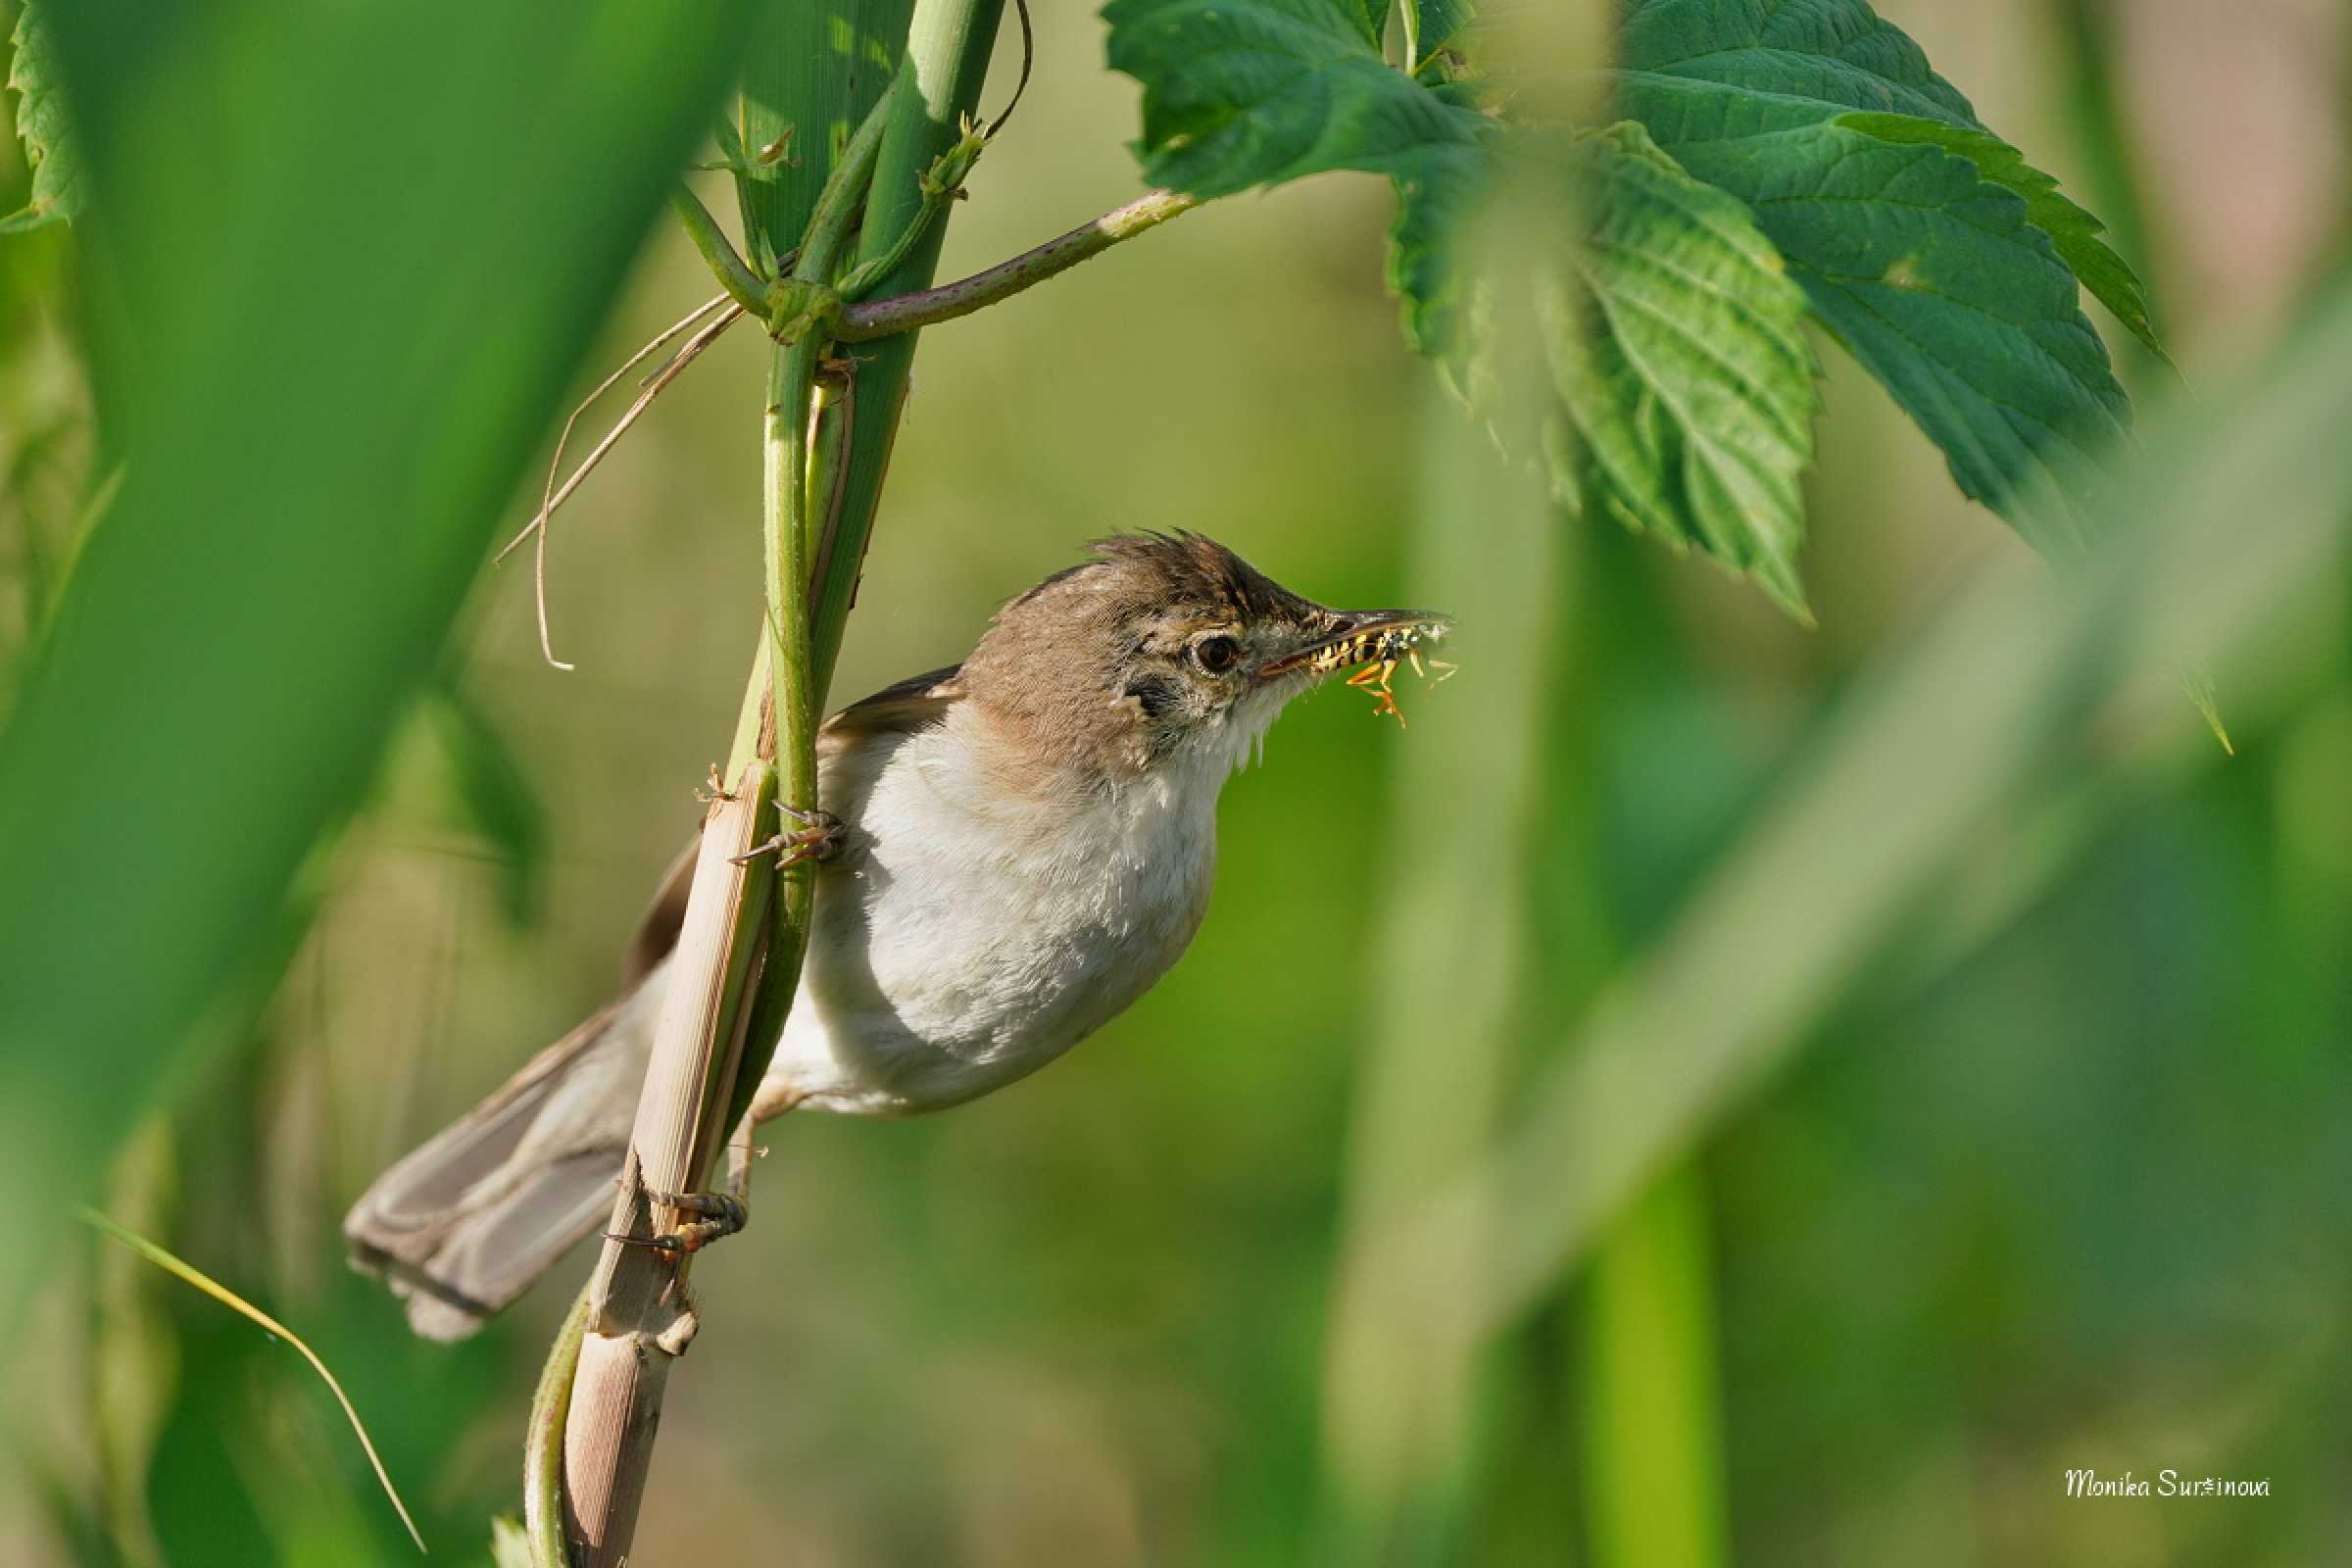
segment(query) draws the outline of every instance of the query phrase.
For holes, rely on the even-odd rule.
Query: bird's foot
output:
[[[789,825],[768,840],[742,855],[731,858],[733,864],[748,864],[763,856],[774,855],[778,869],[806,860],[826,861],[838,856],[847,833],[841,819],[821,809],[794,808],[779,801],[776,805],[779,814]]]
[[[693,1253],[716,1241],[742,1231],[748,1223],[748,1204],[742,1197],[724,1193],[667,1193],[648,1188],[646,1195],[651,1203],[699,1217],[683,1222],[674,1230],[642,1239],[609,1232],[606,1239],[630,1245],[648,1247],[674,1258]]]

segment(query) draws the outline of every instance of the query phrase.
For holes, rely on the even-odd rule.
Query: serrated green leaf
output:
[[[79,158],[46,34],[41,6],[24,0],[12,40],[13,57],[7,86],[19,94],[17,128],[32,177],[30,199],[23,210],[0,220],[0,233],[18,232],[75,218],[81,209],[84,194]]]
[[[1933,71],[1919,46],[1898,28],[1879,18],[1864,0],[1624,0],[1618,59],[1627,81],[1671,83],[1697,98],[1724,99],[1739,106],[1746,133],[1807,123],[1852,110],[1906,114],[1983,130],[1967,98]],[[1661,146],[1683,138],[1642,116]]]
[[[1571,514],[1609,515],[1632,529],[1751,574],[1795,615],[1808,618],[1795,561],[1802,537],[1801,473],[1811,460],[1816,364],[1801,329],[1808,302],[1742,203],[1688,174],[1634,122],[1584,134],[1523,128],[1504,134],[1487,156],[1432,167],[1437,178],[1403,189],[1390,269],[1417,347],[1444,357],[1456,383],[1508,448],[1542,447],[1556,497]],[[1496,289],[1529,286],[1529,275],[1476,269],[1461,256],[1460,236],[1500,167],[1512,170],[1511,187],[1538,194],[1556,189],[1559,211],[1578,215],[1565,242],[1536,258],[1531,280],[1549,408],[1501,407],[1513,378],[1488,372],[1488,361],[1510,351],[1483,323],[1530,318],[1495,304]]]
[[[2058,253],[2085,288],[2152,353],[2169,366],[2171,362],[2156,332],[2144,285],[2121,256],[2103,238],[2107,225],[2062,193],[2055,178],[2028,165],[2022,152],[1988,133],[1909,116],[1858,113],[1839,117],[1838,122],[1882,140],[1901,144],[1932,143],[1971,160],[1980,177],[2011,189],[2027,203],[2027,220],[2049,235]]]
[[[1943,451],[1960,488],[2004,515],[2040,549],[2065,557],[2079,553],[2099,477],[2099,457],[2129,425],[2129,406],[2095,331],[2082,313],[2076,279],[2019,193],[1982,176],[1975,161],[1926,138],[1905,146],[1837,122],[1853,111],[1902,115],[1987,136],[1965,98],[1934,73],[1915,44],[1858,0],[1788,0],[1770,9],[1729,0],[1630,0],[1619,42],[1624,106],[1686,170],[1746,203],[1826,323]]]
[[[1411,178],[1439,148],[1475,142],[1487,126],[1483,116],[1384,63],[1378,33],[1358,0],[1113,0],[1102,13],[1109,24],[1108,63],[1144,84],[1144,135],[1138,149],[1148,180],[1205,199],[1342,168]]]
[[[1676,152],[1691,172],[1745,199],[1823,320],[1939,446],[1962,491],[1995,509],[2043,552],[2074,560],[2087,541],[2084,519],[2101,481],[2102,454],[2121,443],[2131,411],[2099,338],[2081,311],[2076,281],[2014,193],[1980,179],[1973,162],[1931,145],[1898,146],[1827,122],[1761,137],[1683,144]]]
[[[1577,138],[1569,166],[1587,228],[1585,246],[1559,258],[1542,281],[1539,309],[1566,441],[1551,440],[1555,493],[1576,511],[1603,511],[1636,530],[1700,552],[1754,576],[1793,613],[1808,619],[1795,561],[1802,534],[1801,473],[1811,461],[1815,363],[1801,330],[1807,301],[1740,202],[1692,178],[1631,122]]]
[[[1467,337],[1462,324],[1466,287],[1453,259],[1453,241],[1472,219],[1484,191],[1488,173],[1488,155],[1480,145],[1464,144],[1438,151],[1393,180],[1398,204],[1391,231],[1386,273],[1389,287],[1399,298],[1404,335],[1414,352],[1455,366]]]

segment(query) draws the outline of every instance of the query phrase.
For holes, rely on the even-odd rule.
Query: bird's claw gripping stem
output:
[[[799,825],[784,828],[766,841],[730,859],[735,864],[748,864],[766,855],[776,856],[778,869],[807,860],[825,861],[838,856],[846,833],[840,818],[817,808],[801,809],[779,801],[775,804],[780,816],[787,822]]]
[[[748,1223],[748,1205],[741,1197],[720,1193],[668,1193],[648,1189],[646,1196],[655,1205],[664,1205],[699,1217],[681,1224],[676,1230],[642,1239],[609,1232],[606,1240],[649,1248],[673,1258],[693,1253],[720,1239],[741,1232]]]

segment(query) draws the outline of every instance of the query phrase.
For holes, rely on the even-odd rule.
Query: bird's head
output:
[[[1055,574],[1006,605],[962,670],[966,694],[1027,748],[1105,778],[1131,777],[1174,764],[1206,763],[1219,775],[1246,760],[1286,704],[1331,674],[1382,654],[1397,659],[1408,639],[1433,640],[1450,628],[1446,616],[1425,611],[1337,611],[1291,593],[1220,544],[1195,533],[1121,535],[1097,542],[1093,560]]]

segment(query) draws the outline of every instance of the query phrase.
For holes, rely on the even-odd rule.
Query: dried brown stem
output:
[[[756,759],[710,804],[683,928],[677,944],[611,1228],[612,1236],[644,1243],[692,1217],[650,1196],[699,1191],[726,1136],[718,1121],[742,1048],[746,992],[760,957],[774,871],[771,858],[747,856],[762,837],[762,819],[774,798],[773,767]],[[616,1243],[606,1246],[594,1277],[564,1433],[564,1532],[587,1568],[606,1568],[625,1560],[643,1494],[651,1438],[670,1369],[700,1326],[686,1283],[692,1255]]]

